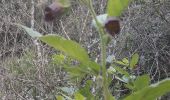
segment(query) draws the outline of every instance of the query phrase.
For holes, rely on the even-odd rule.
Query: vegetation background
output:
[[[0,70],[0,97],[4,100],[8,100],[33,99],[38,100],[42,99],[47,100],[54,98],[54,95],[58,93],[61,90],[57,87],[69,87],[74,86],[66,79],[66,73],[60,68],[55,66],[55,64],[51,63],[51,56],[54,51],[45,44],[40,44],[41,59],[37,58],[37,51],[36,46],[33,39],[27,35],[19,28],[11,24],[14,23],[19,23],[26,26],[31,27],[31,23],[32,17],[31,13],[32,11],[32,4],[31,0],[0,0]],[[170,27],[169,29],[170,21],[170,0],[134,0],[131,4],[121,17],[121,33],[117,37],[113,39],[109,45],[107,54],[108,56],[114,54],[116,59],[120,59],[125,57],[129,57],[135,52],[139,53],[140,57],[139,65],[141,69],[139,74],[144,73],[148,73],[151,77],[153,83],[166,78],[170,76]],[[91,21],[92,19],[88,10],[86,7],[80,4],[76,0],[72,1],[72,5],[68,13],[52,22],[48,23],[44,21],[44,11],[45,7],[52,3],[54,0],[34,0],[34,25],[35,23],[34,29],[39,32],[45,34],[49,34],[54,33],[76,41],[84,46],[88,50],[89,54],[94,60],[98,61],[99,50],[99,46],[97,42],[99,39],[96,30],[92,28]],[[105,13],[106,5],[106,0],[102,0],[98,1],[94,1],[95,10],[97,14],[101,14]],[[169,96],[168,94],[167,96],[163,97],[162,100],[168,100]]]

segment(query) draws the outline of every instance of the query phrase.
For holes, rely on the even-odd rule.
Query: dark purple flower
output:
[[[61,16],[64,11],[64,10],[63,6],[59,3],[57,2],[55,2],[53,3],[47,7],[45,9],[45,21],[52,21],[57,17]]]
[[[105,26],[104,26],[106,30],[110,35],[115,36],[115,35],[120,33],[120,23],[118,19],[114,18],[110,17],[112,18],[108,18],[105,23]]]

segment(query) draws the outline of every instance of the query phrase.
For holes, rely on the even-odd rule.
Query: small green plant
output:
[[[150,84],[150,79],[148,75],[136,76],[133,75],[133,71],[138,62],[139,56],[136,52],[133,56],[132,56],[130,60],[126,58],[118,61],[118,60],[111,59],[111,64],[107,70],[106,65],[106,54],[107,38],[112,37],[106,33],[108,33],[113,36],[120,32],[119,20],[115,19],[115,17],[119,17],[123,11],[129,4],[131,0],[108,0],[106,14],[104,14],[104,20],[100,17],[97,16],[92,5],[92,0],[79,0],[88,7],[94,20],[93,23],[96,27],[98,31],[100,37],[101,57],[100,63],[96,63],[89,58],[87,51],[83,48],[77,43],[71,40],[68,40],[62,37],[55,35],[47,35],[43,36],[39,33],[25,26],[17,24],[19,26],[23,28],[28,34],[34,38],[37,38],[42,41],[46,43],[57,50],[61,51],[61,54],[54,54],[53,57],[55,63],[62,65],[63,69],[68,72],[69,79],[76,84],[76,88],[72,89],[68,88],[61,88],[66,94],[61,93],[57,98],[57,100],[62,100],[66,99],[71,100],[113,100],[119,99],[126,100],[154,100],[158,97],[170,91],[170,79],[166,79],[162,81],[155,84]],[[122,83],[130,92],[120,97],[116,95],[113,96],[112,93],[115,90],[110,90],[109,86],[112,84],[116,86],[112,80],[112,76],[114,76],[116,80]],[[96,81],[91,81],[93,80],[88,77],[96,77]],[[80,86],[80,82],[84,81],[84,87]],[[64,8],[64,4],[68,4],[68,0],[63,0],[67,3],[62,3]],[[90,90],[94,88],[95,91]],[[67,91],[72,91],[70,92]]]

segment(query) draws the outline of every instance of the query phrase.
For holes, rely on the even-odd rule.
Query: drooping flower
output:
[[[110,35],[115,36],[115,35],[120,33],[120,22],[118,18],[110,17],[106,19],[108,20],[105,21],[105,25],[104,25],[106,32],[108,32]]]

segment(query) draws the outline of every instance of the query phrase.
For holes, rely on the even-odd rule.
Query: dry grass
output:
[[[170,66],[170,40],[169,42],[170,34],[170,30],[168,27],[170,24],[170,18],[169,14],[170,6],[169,7],[170,3],[169,1],[150,1],[146,2],[137,2],[132,4],[128,11],[128,17],[125,22],[126,22],[125,26],[128,29],[123,30],[127,33],[130,33],[130,37],[127,38],[125,45],[130,46],[125,49],[126,54],[129,56],[135,52],[137,52],[141,55],[141,59],[140,66],[141,66],[145,73],[149,73],[154,81],[167,77],[169,77],[169,71],[170,71],[168,67]]]
[[[41,46],[42,59],[41,60],[41,65],[39,68],[37,65],[37,51],[32,39],[28,36],[22,33],[26,33],[19,28],[15,26],[11,25],[11,23],[19,23],[31,27],[31,2],[27,0],[1,0],[0,3],[0,47],[0,90],[1,88],[0,96],[3,100],[38,99],[43,99],[45,100],[54,99],[54,96],[60,91],[58,87],[66,86],[70,85],[64,77],[65,74],[60,68],[53,64],[49,63],[50,59],[50,55],[55,52],[47,46],[43,44]],[[120,35],[116,39],[116,46],[112,41],[108,49],[108,55],[114,53],[117,59],[125,57],[130,57],[134,52],[138,52],[141,56],[139,64],[141,73],[150,73],[153,82],[170,76],[170,69],[168,68],[170,65],[170,31],[169,27],[170,23],[170,1],[166,0],[162,1],[158,0],[151,0],[147,2],[143,2],[139,0],[132,3],[122,17],[122,31]],[[56,19],[54,22],[50,23],[44,22],[44,10],[45,6],[51,3],[51,0],[45,0],[49,2],[42,2],[36,1],[35,6],[35,29],[43,34],[49,34],[54,33],[76,41],[86,47],[94,58],[98,55],[99,49],[97,44],[91,48],[91,45],[98,41],[98,35],[96,31],[91,27],[91,17],[89,11],[84,7],[74,0],[72,8],[70,8],[69,12],[60,19]],[[97,14],[103,14],[105,7],[105,0],[101,0],[100,2],[95,1],[94,3]]]

